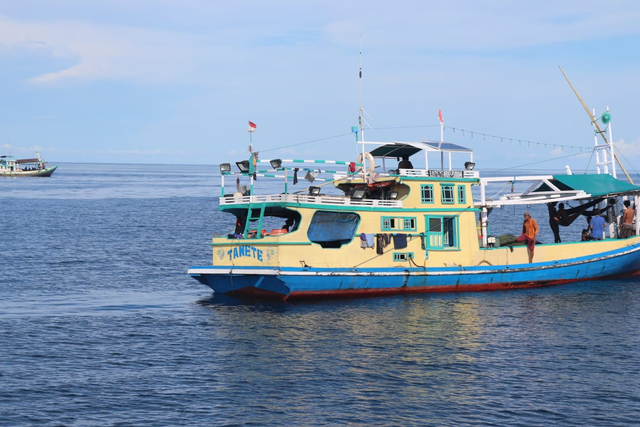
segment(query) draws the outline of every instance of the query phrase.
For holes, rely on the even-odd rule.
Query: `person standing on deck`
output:
[[[553,232],[554,236],[554,243],[561,243],[561,240],[559,232],[559,220],[558,213],[555,206],[557,202],[552,202],[547,204],[548,209],[549,213],[549,225]]]
[[[602,240],[604,237],[604,230],[607,224],[602,216],[600,216],[600,212],[601,211],[597,210],[591,220],[590,226],[591,230],[592,238],[595,240]]]
[[[413,165],[412,164],[409,160],[407,155],[403,155],[401,160],[398,165],[398,169],[413,169]]]
[[[528,211],[525,211],[524,216],[523,228],[522,235],[515,240],[518,242],[525,242],[528,248],[529,263],[532,263],[533,259],[535,244],[537,235],[539,231],[537,222],[533,219]]]
[[[627,238],[635,234],[633,223],[635,213],[633,208],[631,208],[629,200],[625,200],[624,203],[625,209],[623,213],[622,222],[622,226],[620,238]]]

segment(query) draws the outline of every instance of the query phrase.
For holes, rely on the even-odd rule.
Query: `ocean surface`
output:
[[[637,426],[640,422],[640,278],[596,281],[540,289],[478,293],[438,294],[299,302],[256,302],[215,295],[186,274],[188,266],[211,264],[210,236],[230,231],[234,220],[218,212],[219,183],[215,166],[62,164],[51,178],[6,178],[0,180],[0,348],[0,426],[569,426]],[[523,212],[511,207],[492,213],[494,231],[519,233]],[[545,208],[531,207],[549,241]]]

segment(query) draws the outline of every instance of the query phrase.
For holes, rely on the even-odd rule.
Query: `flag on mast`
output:
[[[442,111],[443,110],[439,109],[438,118],[441,124],[443,124],[443,120]]]
[[[248,123],[248,132],[252,133],[253,132],[256,130],[256,124],[250,121]]]

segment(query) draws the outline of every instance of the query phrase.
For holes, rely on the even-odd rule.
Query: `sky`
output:
[[[416,141],[441,139],[437,110],[442,109],[445,140],[473,149],[477,169],[554,169],[570,165],[575,172],[595,169],[594,134],[590,119],[559,69],[560,65],[582,98],[598,117],[609,107],[612,119],[610,129],[622,163],[630,172],[640,170],[640,1],[446,1],[415,0],[379,1],[318,0],[220,1],[190,0],[23,0],[0,2],[0,154],[31,157],[35,148],[50,162],[185,164],[213,165],[247,159],[250,139],[260,158],[354,160],[359,150],[350,127],[357,125],[360,105],[365,110],[365,139],[371,141]],[[248,135],[248,120],[258,125],[255,133]]]

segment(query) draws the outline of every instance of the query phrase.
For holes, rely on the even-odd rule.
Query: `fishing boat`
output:
[[[375,143],[358,137],[362,151],[356,162],[294,159],[274,159],[262,161],[255,152],[246,160],[237,163],[238,172],[232,172],[230,163],[221,164],[221,192],[218,208],[229,215],[228,230],[212,239],[213,265],[190,267],[188,272],[191,277],[223,294],[284,299],[426,292],[477,291],[539,287],[600,278],[640,274],[640,217],[636,208],[632,236],[622,239],[618,221],[625,199],[638,207],[640,187],[615,177],[615,162],[607,153],[614,147],[599,145],[598,173],[579,175],[570,174],[497,177],[482,177],[475,167],[472,150],[444,140],[434,141]],[[563,203],[575,204],[577,210],[565,216],[594,215],[596,209],[602,210],[608,224],[600,240],[536,244],[533,253],[528,246],[501,244],[500,237],[491,234],[490,211],[495,208],[514,205],[526,210],[534,205]],[[415,159],[423,156],[425,167],[388,169],[388,164],[400,158]],[[282,190],[271,194],[260,194],[257,186],[269,178],[282,180]],[[488,188],[503,185],[525,185],[527,190],[488,197]],[[291,191],[291,182],[298,182],[298,172],[314,184],[302,191]],[[464,157],[455,168],[452,159]],[[249,185],[240,185],[240,178]]]
[[[36,151],[36,158],[22,159],[17,159],[12,156],[6,155],[0,156],[0,176],[11,177],[50,177],[58,166],[53,166],[49,167],[45,161],[43,161],[38,151]]]

